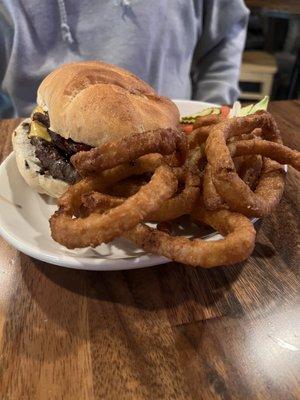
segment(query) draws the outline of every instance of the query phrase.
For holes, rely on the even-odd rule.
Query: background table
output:
[[[262,10],[266,13],[270,13],[268,14],[277,16],[281,14],[282,16],[286,15],[291,16],[300,16],[300,2],[297,0],[244,0],[247,6],[252,9],[257,9]]]
[[[246,399],[299,399],[300,344],[299,331],[299,258],[300,174],[289,169],[285,194],[277,211],[261,223],[254,254],[248,261],[231,267],[208,270],[190,268],[173,263],[148,269],[119,272],[94,272],[70,270],[37,261],[19,253],[0,238],[0,399],[70,399],[74,400],[113,399]],[[300,150],[300,101],[272,103],[271,108],[282,130],[285,143]],[[17,121],[5,120],[0,123],[0,159],[6,157],[11,150],[10,135]]]

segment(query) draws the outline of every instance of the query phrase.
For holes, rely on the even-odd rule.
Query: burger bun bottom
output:
[[[17,166],[21,175],[29,186],[39,193],[48,195],[55,198],[60,197],[67,189],[69,185],[65,182],[61,180],[55,179],[48,175],[40,173],[41,169],[40,162],[35,155],[35,147],[30,143],[30,139],[28,136],[28,131],[27,124],[31,124],[31,119],[27,118],[17,127],[13,134],[12,139],[13,147],[15,154]]]

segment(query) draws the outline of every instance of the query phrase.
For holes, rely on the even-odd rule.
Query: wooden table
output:
[[[300,398],[299,381],[300,364],[299,355],[300,342],[299,321],[299,258],[300,174],[289,169],[285,194],[277,211],[261,223],[254,254],[247,262],[227,268],[218,268],[211,270],[195,269],[172,263],[147,269],[118,272],[94,272],[70,270],[40,262],[20,253],[0,239],[0,346],[0,399],[70,399],[74,400],[99,399],[198,399],[258,399],[287,400]],[[271,108],[282,130],[285,143],[300,150],[300,101],[272,103]],[[3,160],[11,150],[10,135],[17,121],[7,120],[0,123],[0,156]]]
[[[300,15],[300,2],[297,0],[245,0],[246,5],[250,8],[255,9],[259,9],[269,13],[276,13],[276,15],[281,14],[293,15],[294,16]]]

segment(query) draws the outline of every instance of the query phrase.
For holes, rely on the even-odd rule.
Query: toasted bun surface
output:
[[[23,124],[29,124],[32,120],[29,118],[23,121],[16,129],[13,133],[12,139],[13,147],[15,153],[17,165],[20,172],[26,183],[39,193],[48,195],[52,197],[59,197],[66,191],[68,184],[61,180],[55,179],[50,176],[40,174],[41,169],[39,165],[40,163],[35,154],[35,149],[33,145],[31,145],[26,129]]]
[[[133,133],[162,128],[176,127],[179,122],[179,113],[175,104],[170,100],[157,94],[149,85],[128,71],[112,65],[97,61],[88,61],[77,63],[65,64],[48,75],[41,84],[38,90],[37,102],[41,106],[47,107],[50,119],[51,129],[66,138],[93,146],[98,146],[106,142],[114,140]]]

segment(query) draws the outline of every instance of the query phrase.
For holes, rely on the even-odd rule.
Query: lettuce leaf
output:
[[[247,115],[250,115],[256,113],[258,111],[267,111],[269,103],[269,96],[265,96],[261,101],[256,104],[252,106],[252,108]]]

